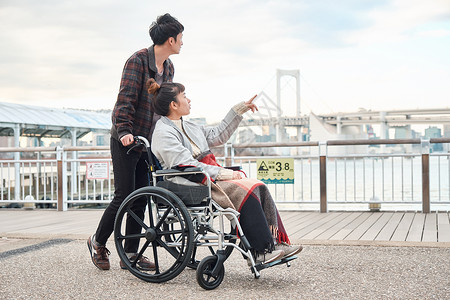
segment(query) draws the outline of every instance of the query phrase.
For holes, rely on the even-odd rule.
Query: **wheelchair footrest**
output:
[[[287,263],[297,258],[296,254],[295,256],[294,254],[293,256],[285,258],[278,260],[265,264],[260,263],[255,265],[256,270],[258,271],[271,267],[282,264]],[[253,273],[253,268],[251,268],[251,269]]]

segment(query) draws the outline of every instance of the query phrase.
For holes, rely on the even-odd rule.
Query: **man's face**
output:
[[[179,54],[182,46],[183,44],[182,40],[183,34],[181,33],[180,32],[177,36],[176,40],[173,38],[169,38],[172,39],[172,44],[171,42],[173,53],[175,54]]]

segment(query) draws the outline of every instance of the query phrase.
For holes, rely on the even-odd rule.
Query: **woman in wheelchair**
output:
[[[256,111],[257,107],[252,102],[256,96],[245,102],[239,103],[232,108],[218,126],[212,127],[200,126],[181,118],[190,114],[190,101],[185,94],[185,88],[182,84],[165,82],[160,86],[151,78],[148,83],[148,92],[155,95],[151,104],[152,111],[162,116],[155,126],[151,146],[152,151],[163,167],[165,169],[188,166],[200,167],[213,179],[212,190],[212,198],[223,208],[230,207],[240,212],[239,222],[253,250],[256,263],[267,263],[292,256],[302,251],[302,245],[291,246],[290,242],[275,204],[266,185],[262,182],[257,180],[243,177],[241,171],[235,171],[221,167],[210,150],[211,147],[222,145],[230,138],[243,118],[242,115],[249,110]],[[182,184],[194,184],[184,177],[173,177],[172,181]]]

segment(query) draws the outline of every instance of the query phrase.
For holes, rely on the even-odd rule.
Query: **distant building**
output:
[[[440,138],[442,137],[441,130],[440,128],[434,126],[426,129],[425,128],[425,133],[424,137],[425,139],[436,138]],[[434,143],[430,145],[433,152],[439,152],[443,151],[443,144],[441,143]]]
[[[446,138],[450,137],[450,125],[447,125],[447,124],[443,126],[444,132],[443,136],[444,134],[444,138],[445,136]]]
[[[373,126],[369,124],[367,124],[366,126],[365,124],[366,130],[366,134],[367,132],[368,139],[376,139],[376,135],[374,131]]]
[[[395,139],[411,139],[412,137],[412,132],[411,127],[410,125],[406,125],[404,126],[396,126],[394,127],[395,131],[394,136]]]
[[[440,128],[433,126],[434,127],[430,127],[426,129],[425,130],[425,136],[423,136],[427,139],[432,138],[438,138],[442,137],[441,130]]]
[[[445,124],[444,126],[443,124],[443,137],[448,138],[450,137],[450,125]],[[448,152],[450,151],[450,145],[448,143],[444,143],[446,144],[443,144],[443,151]]]

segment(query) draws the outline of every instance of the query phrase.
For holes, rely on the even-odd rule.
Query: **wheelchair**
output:
[[[297,258],[295,255],[265,264],[256,262],[252,254],[252,249],[239,223],[239,212],[231,208],[221,208],[211,197],[211,179],[201,168],[189,167],[182,171],[173,169],[163,170],[156,170],[149,143],[146,138],[138,136],[135,140],[135,144],[129,151],[137,147],[145,147],[148,155],[149,180],[150,185],[136,190],[129,195],[120,206],[115,220],[114,231],[114,241],[119,256],[129,271],[135,276],[144,281],[155,283],[163,283],[176,277],[187,267],[196,269],[196,280],[202,288],[209,290],[217,288],[223,280],[225,272],[224,263],[234,250],[239,251],[249,261],[250,269],[256,279],[260,277],[260,271],[266,268],[282,264],[290,265],[290,261]],[[186,186],[162,180],[165,176],[182,176],[203,174],[207,179],[206,185]],[[131,259],[127,257],[124,246],[126,240],[139,239],[139,251],[137,257]],[[155,270],[147,271],[138,267],[137,262],[143,254],[155,263]],[[139,233],[128,233],[125,225],[127,221],[136,222],[141,229]],[[198,247],[207,247],[211,254],[201,259],[196,258]],[[143,219],[136,212],[135,206],[146,206]]]

